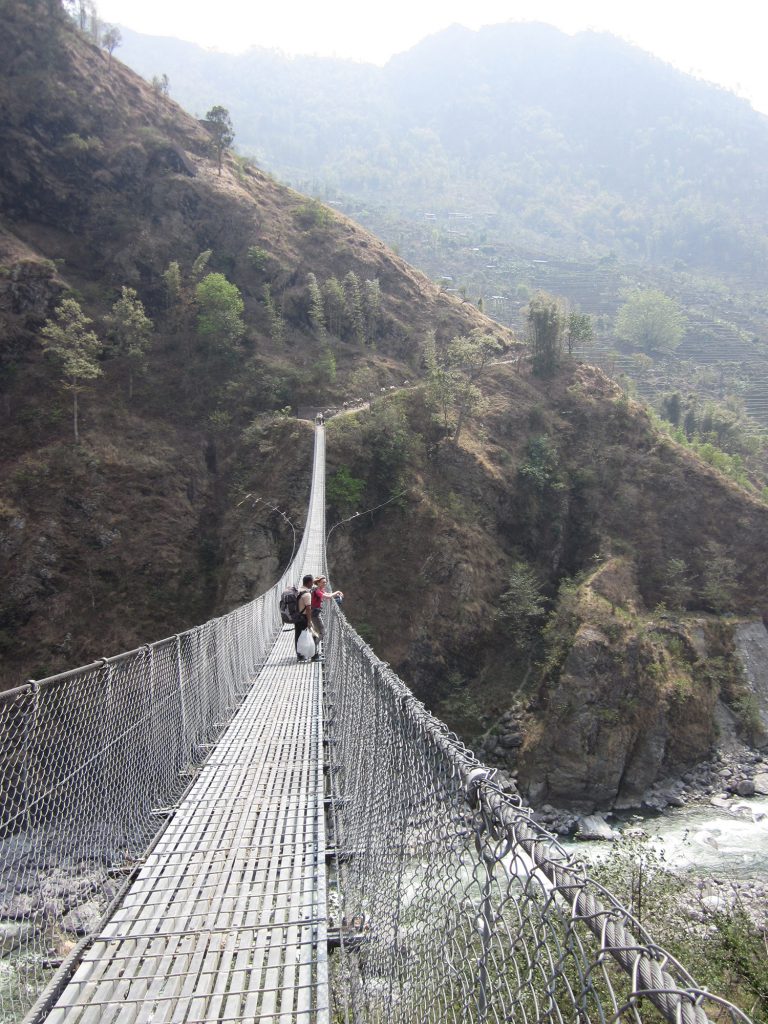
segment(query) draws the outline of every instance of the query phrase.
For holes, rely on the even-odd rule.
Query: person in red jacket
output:
[[[324,628],[321,613],[323,600],[329,600],[335,598],[343,598],[343,592],[339,590],[331,592],[326,591],[327,581],[325,575],[315,577],[312,592],[311,608],[312,606],[312,622],[315,630],[319,635],[322,640],[324,636]]]

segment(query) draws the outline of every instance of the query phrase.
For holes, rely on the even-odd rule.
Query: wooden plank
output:
[[[324,782],[322,760],[322,672],[319,663],[295,663],[292,630],[283,630],[252,688],[145,863],[119,909],[94,942],[48,1019],[56,1024],[134,1024],[153,1022],[270,1020],[326,1022],[328,1004],[326,947]],[[314,570],[323,565],[322,513],[307,561]],[[312,484],[322,502],[323,479],[316,466]]]

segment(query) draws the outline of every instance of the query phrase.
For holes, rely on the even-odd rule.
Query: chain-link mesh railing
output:
[[[698,988],[682,966],[656,944],[628,912],[531,819],[528,808],[493,784],[492,775],[440,722],[430,715],[386,664],[380,662],[334,608],[330,611],[326,658],[328,746],[333,793],[331,834],[337,853],[340,951],[335,970],[334,991],[340,1019],[357,1022],[520,1022],[563,1021],[665,1020],[702,1024],[707,1020],[748,1021],[738,1009]]]
[[[0,1022],[20,1021],[48,982],[66,978],[65,961],[74,959],[132,876],[132,868],[162,826],[165,811],[179,799],[241,701],[281,628],[277,596],[305,557],[306,535],[295,560],[272,590],[227,615],[176,636],[0,695]]]

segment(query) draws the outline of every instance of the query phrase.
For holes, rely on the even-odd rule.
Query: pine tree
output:
[[[354,271],[350,270],[344,278],[344,291],[351,330],[355,339],[360,345],[364,345],[366,340],[361,288],[359,279]]]
[[[552,376],[559,365],[562,352],[563,335],[565,324],[565,319],[561,305],[555,297],[539,292],[530,302],[527,314],[529,337],[532,354],[533,371],[535,375],[542,377]]]
[[[320,341],[325,341],[327,335],[323,297],[315,274],[311,272],[308,275],[308,282],[310,302],[309,315],[311,324],[317,336]]]
[[[347,310],[346,301],[344,290],[335,275],[324,283],[323,290],[324,294],[327,326],[330,333],[340,338]]]
[[[171,261],[162,276],[165,284],[166,292],[166,302],[169,309],[174,307],[177,303],[181,295],[182,285],[182,281],[179,263],[176,261]]]
[[[191,273],[191,277],[193,281],[197,281],[201,279],[206,270],[212,254],[212,249],[207,249],[198,254],[192,266]]]
[[[381,314],[382,293],[378,279],[367,279],[364,283],[364,298],[365,330],[368,340],[372,343],[377,336]]]
[[[284,340],[284,320],[274,301],[269,283],[265,283],[263,292],[265,305],[267,310],[270,334],[272,341],[276,344],[282,344]]]
[[[114,351],[117,355],[125,359],[128,365],[128,390],[129,402],[133,396],[133,379],[135,370],[142,370],[146,364],[146,353],[152,341],[153,323],[146,315],[143,305],[134,289],[123,286],[120,298],[114,303],[111,314],[105,319],[112,335]]]

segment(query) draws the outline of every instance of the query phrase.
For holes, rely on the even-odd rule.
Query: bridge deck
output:
[[[47,1019],[70,1024],[279,1020],[283,1022],[327,1020],[327,948],[321,664],[295,662],[292,626],[282,632],[251,691],[152,850],[118,911],[98,936]]]

